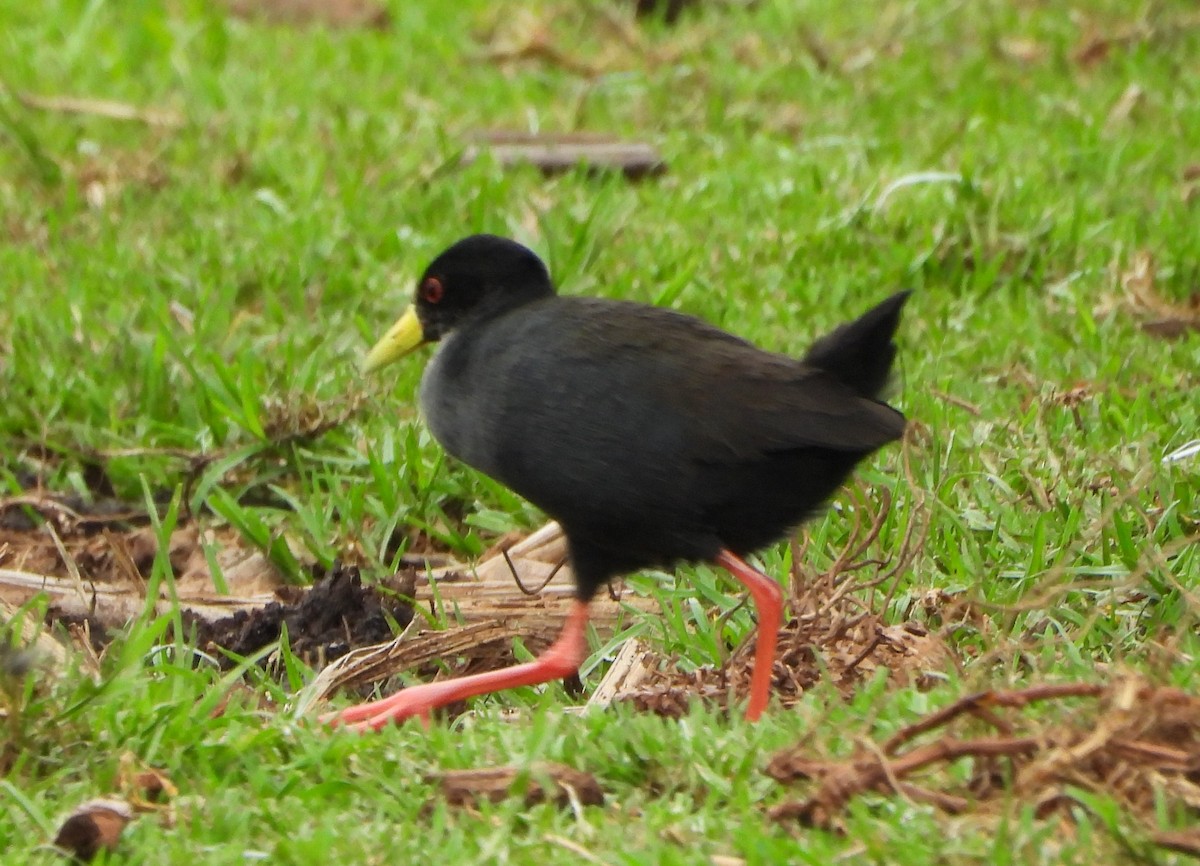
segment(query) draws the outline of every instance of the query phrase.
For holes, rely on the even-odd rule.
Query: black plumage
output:
[[[448,452],[508,486],[560,521],[567,538],[582,607],[608,579],[627,571],[684,560],[715,560],[732,569],[778,617],[778,587],[740,561],[740,557],[779,539],[821,505],[864,457],[903,435],[905,417],[880,400],[896,353],[893,337],[908,293],[897,293],[868,312],[815,342],[802,360],[768,352],[700,320],[674,311],[623,301],[558,296],[542,261],[524,246],[502,238],[480,234],[454,244],[431,263],[419,282],[414,308],[373,351],[368,364],[378,366],[424,342],[441,341],[422,379],[420,402],[431,431]],[[757,676],[764,704],[770,660]]]

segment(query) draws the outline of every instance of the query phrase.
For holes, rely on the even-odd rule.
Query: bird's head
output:
[[[418,281],[412,305],[368,353],[362,365],[366,371],[376,370],[408,354],[426,343],[435,342],[466,322],[481,317],[490,317],[513,307],[555,294],[546,266],[535,253],[515,241],[482,233],[458,241],[435,258]]]

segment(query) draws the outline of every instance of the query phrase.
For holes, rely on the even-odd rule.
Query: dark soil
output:
[[[196,622],[198,647],[223,656],[223,663],[231,667],[235,662],[219,650],[241,657],[250,655],[279,639],[286,624],[291,652],[307,663],[321,666],[342,656],[355,648],[387,641],[395,635],[393,623],[400,628],[407,626],[413,617],[412,600],[415,589],[415,572],[405,573],[378,587],[363,586],[358,567],[335,564],[332,570],[321,578],[307,591],[291,588],[280,590],[289,600],[274,602],[254,610],[241,610],[228,617],[211,622]]]

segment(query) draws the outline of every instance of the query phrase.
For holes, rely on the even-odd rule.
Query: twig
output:
[[[1006,707],[1022,707],[1035,702],[1071,697],[1097,697],[1104,693],[1104,686],[1084,683],[1068,683],[1064,684],[1045,684],[1014,691],[987,690],[967,696],[901,730],[886,742],[883,749],[885,754],[892,755],[903,745],[921,734],[943,726],[964,713],[976,713],[982,709],[999,706]]]
[[[109,100],[64,96],[43,96],[27,93],[19,93],[17,98],[28,107],[40,110],[63,113],[100,117],[112,120],[138,122],[151,126],[178,128],[184,124],[184,119],[176,112],[164,109],[142,108],[128,104]]]
[[[1191,772],[1197,769],[1195,757],[1186,751],[1163,746],[1156,744],[1115,738],[1108,745],[1125,759],[1153,764],[1160,769],[1181,772]]]
[[[52,496],[46,495],[20,495],[0,498],[0,512],[17,507],[28,507],[40,512],[51,511],[56,512],[74,522],[82,521],[82,515],[78,512]]]
[[[876,649],[882,641],[879,635],[878,628],[876,628],[871,640],[863,648],[845,667],[845,672],[849,673],[854,671],[862,661]]]
[[[982,416],[982,412],[978,406],[964,399],[937,389],[932,388],[927,391],[934,397],[966,411],[973,416],[978,417]]]
[[[510,556],[507,548],[501,548],[500,553],[508,567],[515,582],[522,593],[527,596],[535,596],[541,593],[549,584],[567,562],[566,557],[560,559],[544,580],[537,586],[531,589],[525,585],[516,568]]]
[[[951,762],[966,757],[1012,757],[1034,753],[1041,743],[1037,737],[998,737],[963,741],[947,738],[916,749],[900,758],[890,761],[876,754],[862,755],[849,763],[818,766],[817,771],[823,781],[816,793],[803,803],[786,803],[772,810],[772,818],[793,818],[807,824],[825,826],[831,824],[833,815],[854,797],[872,790],[898,790],[902,777],[934,763]],[[792,777],[786,764],[778,767],[774,761],[768,771],[774,777],[782,781]],[[797,768],[802,776],[814,775],[812,766]]]
[[[607,866],[607,861],[604,860],[575,842],[562,836],[554,834],[546,834],[542,837],[547,841],[566,849],[589,863]]]
[[[1187,854],[1200,859],[1200,830],[1193,830],[1167,831],[1160,831],[1151,834],[1150,839],[1156,845],[1178,853]]]
[[[970,801],[962,797],[926,788],[907,782],[899,782],[898,787],[901,793],[913,801],[933,805],[948,814],[954,815],[964,813],[970,805]]]

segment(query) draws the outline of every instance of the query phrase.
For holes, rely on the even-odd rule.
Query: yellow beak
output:
[[[372,348],[362,362],[363,372],[373,372],[419,348],[425,342],[423,330],[414,307],[410,307],[400,318]]]

